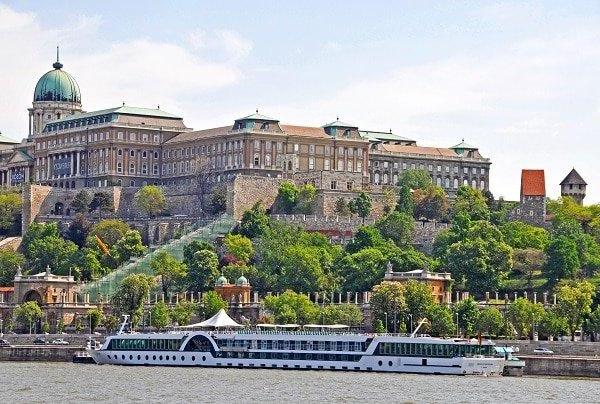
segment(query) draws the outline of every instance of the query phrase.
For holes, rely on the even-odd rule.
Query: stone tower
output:
[[[576,170],[573,168],[567,176],[562,180],[560,184],[561,188],[561,196],[568,196],[574,199],[578,204],[582,204],[585,197],[587,184]]]
[[[29,138],[36,136],[42,132],[46,123],[78,113],[82,112],[81,97],[79,87],[74,78],[68,73],[62,70],[63,64],[59,62],[59,55],[57,46],[57,61],[52,65],[54,69],[49,71],[42,76],[38,81],[35,88],[32,108],[28,108],[29,114]]]

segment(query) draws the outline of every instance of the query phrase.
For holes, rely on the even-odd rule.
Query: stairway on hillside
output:
[[[97,302],[100,298],[105,300],[113,294],[123,279],[129,275],[137,273],[153,274],[152,270],[149,265],[153,257],[159,252],[167,251],[181,261],[183,258],[183,250],[184,246],[195,240],[200,241],[212,241],[218,237],[223,236],[232,230],[235,225],[235,221],[230,215],[222,215],[217,219],[177,239],[172,240],[166,244],[162,245],[145,255],[125,264],[98,280],[85,284],[81,292],[90,294],[90,301]]]

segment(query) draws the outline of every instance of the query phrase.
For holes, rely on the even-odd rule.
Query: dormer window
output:
[[[268,122],[264,122],[261,126],[261,130],[269,130],[269,124]]]
[[[244,123],[242,122],[238,122],[236,125],[236,129],[239,130],[244,129]]]
[[[350,137],[351,132],[350,129],[346,129],[344,132],[344,137]]]

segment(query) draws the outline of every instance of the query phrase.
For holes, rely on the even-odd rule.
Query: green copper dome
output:
[[[236,285],[239,286],[244,286],[249,284],[247,278],[242,275],[236,280]]]
[[[227,279],[227,278],[222,275],[216,280],[215,285],[218,286],[228,285],[229,283]]]
[[[68,73],[62,70],[63,65],[58,61],[53,64],[54,69],[44,74],[38,81],[35,88],[34,97],[34,101],[57,101],[64,102],[81,103],[81,99],[79,87],[74,78]]]

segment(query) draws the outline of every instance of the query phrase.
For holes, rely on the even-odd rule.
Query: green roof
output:
[[[339,120],[339,118],[337,118],[336,121],[332,122],[328,124],[323,125],[324,128],[329,127],[336,127],[355,128],[359,128],[355,125],[353,125]]]
[[[34,93],[34,101],[53,101],[66,102],[81,103],[81,97],[79,87],[74,78],[68,73],[62,70],[63,65],[57,61],[57,62],[53,64],[54,69],[44,74],[37,82]]]
[[[66,122],[98,116],[110,114],[132,115],[141,116],[145,116],[174,119],[182,119],[182,118],[170,113],[157,109],[153,109],[137,107],[123,106],[119,107],[71,115],[61,119],[48,122],[50,124]]]
[[[394,141],[416,142],[414,140],[397,135],[390,132],[368,131],[359,131],[360,135],[365,138],[369,140]]]
[[[456,145],[451,147],[451,149],[466,149],[477,150],[478,148],[474,146],[468,144],[464,142],[464,138],[460,143]]]
[[[266,121],[279,122],[279,120],[260,114],[257,112],[251,115],[237,119],[236,120],[236,121],[245,120],[251,120]]]

